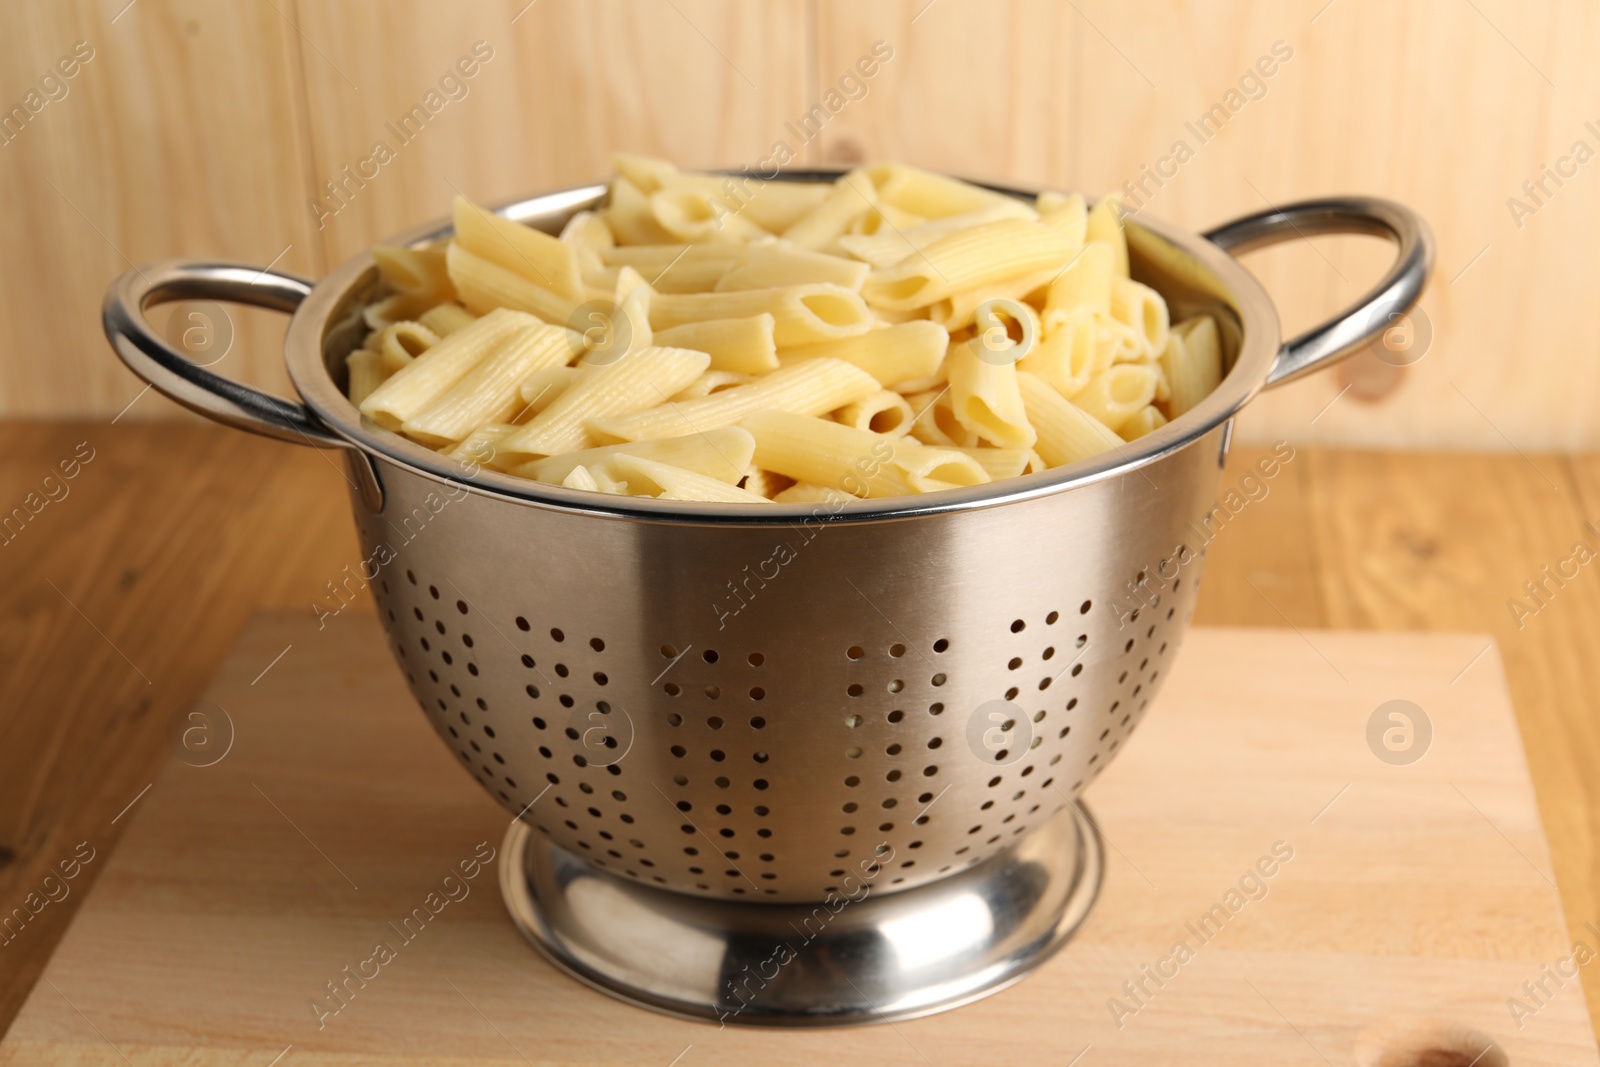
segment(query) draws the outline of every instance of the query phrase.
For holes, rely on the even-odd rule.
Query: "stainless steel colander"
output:
[[[272,271],[215,263],[156,262],[121,277],[106,298],[106,330],[123,361],[168,396],[218,420],[288,440],[345,450],[367,574],[400,669],[453,757],[520,820],[502,878],[518,921],[553,958],[582,978],[644,1004],[697,1015],[785,1023],[900,1017],[960,1002],[1014,980],[1067,937],[1098,881],[1093,833],[1073,802],[1128,740],[1169,671],[1193,609],[1232,416],[1255,394],[1365,346],[1416,301],[1432,259],[1427,227],[1407,209],[1383,200],[1352,198],[1303,203],[1237,221],[1201,238],[1140,218],[1127,223],[1133,275],[1163,292],[1178,318],[1204,311],[1219,320],[1229,369],[1222,386],[1196,409],[1118,452],[1022,479],[915,498],[755,509],[597,496],[470,469],[364,422],[343,395],[343,356],[362,339],[359,310],[379,293],[372,257],[361,254],[316,285]],[[1400,245],[1395,267],[1354,309],[1282,347],[1271,301],[1226,251],[1328,232],[1379,233]],[[266,396],[197,368],[151,330],[142,313],[156,303],[197,297],[293,310],[286,355],[303,405]],[[965,893],[987,909],[960,944],[932,961],[895,953],[889,924],[940,915]],[[604,185],[512,202],[499,212],[547,230],[605,197]],[[829,928],[751,987],[748,976],[781,932],[841,899]],[[397,239],[420,244],[449,232],[437,224]]]

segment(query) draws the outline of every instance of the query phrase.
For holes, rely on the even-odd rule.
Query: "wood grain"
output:
[[[87,839],[108,854],[128,821],[111,822],[148,784],[171,751],[169,725],[184,706],[198,697],[251,609],[267,602],[312,616],[308,605],[347,562],[359,560],[347,513],[342,475],[323,455],[207,425],[76,424],[0,427],[0,497],[8,514],[32,493],[59,495],[0,547],[0,581],[7,590],[0,631],[7,652],[0,667],[0,815],[0,899],[9,913],[78,842]],[[0,1021],[11,1019],[97,871],[91,866],[72,897],[45,909],[3,952]],[[76,455],[92,457],[65,480],[57,464]]]
[[[1097,908],[1069,948],[1012,990],[952,1013],[871,1030],[777,1033],[685,1023],[620,1005],[557,973],[520,939],[502,911],[491,869],[320,1027],[308,1004],[337,975],[481,841],[497,848],[507,817],[458,770],[419,715],[396,713],[409,700],[373,619],[319,635],[307,616],[257,618],[209,694],[238,721],[236,749],[211,768],[170,764],[137,811],[41,983],[0,1048],[0,1063],[167,1062],[264,1063],[291,1045],[297,1064],[413,1063],[665,1063],[686,1051],[709,1062],[812,1063],[862,1055],[889,1065],[991,1063],[998,1042],[1019,1062],[1061,1062],[1088,1047],[1104,1062],[1233,1064],[1323,1057],[1349,1063],[1356,1043],[1379,1028],[1434,1015],[1497,1039],[1516,1064],[1600,1064],[1580,996],[1557,995],[1520,1031],[1504,1007],[1522,981],[1569,952],[1527,775],[1494,654],[1481,662],[1482,685],[1451,690],[1446,675],[1481,637],[1322,633],[1320,654],[1287,630],[1195,630],[1146,730],[1090,792],[1112,851]],[[1163,953],[1277,841],[1292,852],[1256,899],[1134,1013],[1115,1021],[1107,1003]],[[1425,760],[1400,768],[1375,760],[1362,736],[1371,698],[1399,689],[1432,708],[1439,730]],[[253,685],[259,663],[287,643],[304,655]],[[1347,682],[1327,671],[1322,653],[1350,666]]]
[[[1440,242],[1436,279],[1422,304],[1434,341],[1418,363],[1393,368],[1368,355],[1258,399],[1240,421],[1240,440],[1533,451],[1599,446],[1600,340],[1573,322],[1599,265],[1595,242],[1573,239],[1600,226],[1600,172],[1584,164],[1557,185],[1543,175],[1581,141],[1600,151],[1600,69],[1587,60],[1600,45],[1600,12],[1579,0],[1526,9],[1505,0],[1421,0],[1397,14],[1379,0],[1177,0],[1159,5],[901,0],[872,6],[834,0],[753,5],[717,0],[642,5],[512,0],[449,11],[423,2],[228,6],[216,0],[82,0],[68,5],[14,4],[0,14],[1,100],[11,107],[75,40],[91,41],[97,56],[0,156],[0,195],[27,207],[0,220],[0,261],[11,284],[0,298],[0,342],[27,356],[0,364],[0,415],[116,414],[140,388],[104,351],[95,313],[104,284],[132,263],[171,254],[228,257],[315,275],[369,243],[441,213],[456,190],[487,200],[604,177],[613,148],[659,153],[687,166],[740,165],[767,157],[781,139],[805,162],[895,158],[980,177],[1115,191],[1187,139],[1195,155],[1149,195],[1147,211],[1196,229],[1292,199],[1354,191],[1395,197],[1424,212]],[[1293,333],[1357,298],[1388,261],[1380,241],[1319,237],[1251,256]],[[221,369],[255,385],[285,388],[272,317],[236,312],[241,341]],[[496,56],[404,146],[387,129],[481,39]],[[895,56],[811,141],[787,131],[880,38]],[[1205,144],[1186,127],[1219,102],[1278,40],[1295,52]],[[367,183],[342,177],[385,138],[397,152]],[[151,395],[129,417],[171,416],[176,409]],[[345,181],[349,201],[328,202],[323,182]],[[1536,201],[1521,185],[1544,180]],[[1511,197],[1537,210],[1513,214]]]
[[[704,0],[642,5],[574,0],[519,0],[452,9],[416,0],[397,4],[369,2],[346,5],[303,5],[303,50],[316,188],[385,140],[396,152],[374,180],[352,190],[337,214],[324,220],[323,238],[336,262],[403,228],[446,214],[457,191],[482,202],[603,179],[610,174],[609,152],[622,150],[662,154],[687,167],[738,166],[764,158],[786,123],[806,110],[806,12],[799,0],[751,6]],[[465,85],[466,96],[446,104],[409,142],[401,144],[398,122],[477,41],[494,54]]]
[[[229,259],[314,276],[326,270],[302,204],[304,133],[299,127],[290,44],[294,31],[273,4],[238,6],[218,0],[144,0],[123,12],[125,0],[92,3],[7,5],[0,12],[0,68],[7,72],[0,98],[8,110],[79,40],[93,48],[93,56],[66,85],[68,95],[45,106],[12,142],[0,146],[0,198],[12,207],[0,216],[0,343],[11,356],[0,363],[0,413],[16,416],[116,415],[144,388],[111,354],[100,328],[99,306],[107,284],[137,263],[177,256]],[[230,313],[236,327],[234,348],[215,367],[219,372],[281,392],[289,387],[279,354],[282,317],[239,310]],[[142,396],[127,418],[171,417],[177,409],[158,395]]]

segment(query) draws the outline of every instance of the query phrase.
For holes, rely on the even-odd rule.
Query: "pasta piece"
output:
[[[856,497],[881,497],[903,495],[915,491],[907,473],[893,462],[896,448],[891,440],[830,421],[789,412],[770,410],[751,416],[742,424],[755,438],[755,464],[802,482],[831,487]]]
[[[1161,361],[1171,392],[1167,405],[1171,417],[1176,418],[1195,407],[1220,384],[1222,377],[1221,347],[1215,321],[1208,316],[1200,316],[1183,321],[1171,331]]]
[[[372,249],[373,257],[386,284],[398,293],[416,298],[429,305],[438,304],[454,299],[454,290],[447,273],[444,248],[408,248],[389,246],[377,246]]]
[[[1087,211],[1084,199],[1080,194],[1074,193],[1064,197],[1058,202],[1050,200],[1048,209],[1040,208],[1040,220],[1048,225],[1060,228],[1070,236],[1076,246],[1081,248],[1086,239],[1087,229]]]
[[[670,244],[673,239],[655,217],[647,194],[625,177],[620,177],[612,182],[606,207],[600,212],[603,219],[619,243],[632,245]]]
[[[375,338],[375,349],[379,353],[385,378],[395,372],[439,342],[439,336],[421,322],[398,322],[379,332]]]
[[[755,376],[711,369],[669,399],[675,402],[702,398],[729,388],[749,384],[756,380]]]
[[[1114,365],[1094,376],[1072,399],[1072,403],[1114,431],[1138,411],[1153,401],[1157,385],[1157,371],[1148,365],[1124,363]]]
[[[1037,434],[1035,450],[1053,468],[1121,447],[1125,442],[1101,422],[1067,400],[1040,379],[1025,372],[1018,372],[1017,379],[1028,417]]]
[[[751,466],[755,446],[753,437],[745,429],[730,426],[678,437],[662,438],[605,446],[539,459],[514,467],[512,473],[546,483],[560,483],[574,467],[601,463],[610,456],[618,454],[634,455],[690,470],[734,484],[744,477]]]
[[[949,388],[908,396],[908,401],[915,414],[913,425],[909,433],[911,437],[929,446],[976,447],[979,443],[978,436],[956,419],[951,405]]]
[[[1070,312],[1085,308],[1104,315],[1110,315],[1112,279],[1116,272],[1114,249],[1109,244],[1092,240],[1082,246],[1081,250],[1050,284],[1045,301],[1045,314],[1047,318],[1052,311]]]
[[[476,428],[464,439],[444,451],[444,455],[468,466],[481,467],[503,472],[508,469],[505,457],[501,454],[499,447],[506,437],[518,430],[517,426],[507,423],[487,423]]]
[[[1111,352],[1096,343],[1096,315],[1087,308],[1078,308],[1064,314],[1026,356],[1017,363],[1017,369],[1037,375],[1057,390],[1063,397],[1070,398],[1080,391],[1090,378],[1111,364]]]
[[[394,293],[369,305],[362,310],[362,318],[370,330],[377,331],[399,322],[416,319],[431,306],[428,298],[404,293]]]
[[[1115,197],[1106,196],[1088,214],[1086,222],[1086,242],[1103,242],[1112,248],[1114,257],[1113,262],[1114,273],[1125,278],[1129,276],[1129,261],[1127,245],[1119,203]]]
[[[541,369],[529,376],[519,387],[518,393],[523,406],[513,421],[523,419],[530,415],[535,415],[544,410],[572,385],[583,372],[579,367],[565,366],[550,366]]]
[[[347,393],[352,403],[358,405],[374,392],[383,382],[384,374],[379,353],[366,349],[352,351],[346,358],[348,381]]]
[[[680,173],[674,164],[657,158],[630,153],[613,152],[610,158],[613,166],[619,175],[647,195],[659,191],[667,181]]]
[[[780,493],[795,484],[794,480],[783,475],[757,468],[752,470],[744,479],[741,488],[771,501]]]
[[[1140,283],[1118,276],[1112,279],[1110,307],[1112,318],[1132,328],[1139,341],[1145,358],[1158,359],[1165,349],[1169,327],[1168,308],[1162,297],[1152,289]]]
[[[913,440],[900,439],[894,444],[894,465],[903,471],[915,491],[924,493],[950,488],[984,484],[990,480],[985,468],[970,456],[960,450],[928,446]]]
[[[876,393],[880,386],[868,373],[838,359],[815,359],[783,367],[747,385],[735,387],[702,399],[664,404],[629,415],[590,419],[587,426],[599,438],[626,440],[671,436],[732,425],[759,411],[770,409],[812,416],[832,411]]]
[[[627,495],[691,501],[767,504],[766,498],[704,474],[627,453],[617,453],[604,460],[599,469],[589,468],[598,481],[602,473],[617,483]]]
[[[995,300],[1019,302],[1046,289],[1061,273],[1055,266],[1003,280],[996,283],[956,293],[929,306],[927,310],[929,319],[940,324],[953,333],[973,324],[975,311],[983,304]],[[1029,308],[1037,324],[1038,316]]]
[[[888,436],[901,436],[909,432],[915,415],[908,402],[899,393],[887,390],[881,390],[867,398],[847,405],[834,414],[837,421],[852,427]]]
[[[540,369],[566,366],[574,351],[569,331],[557,327],[539,326],[526,328],[506,337],[427,407],[404,421],[400,432],[413,439],[434,447],[467,437],[474,428],[486,422],[508,422],[523,404],[518,387]]]
[[[601,217],[593,211],[583,210],[573,215],[562,228],[559,239],[573,248],[581,273],[586,274],[603,266],[602,252],[615,246],[615,238]]]
[[[720,278],[742,260],[745,250],[742,246],[727,244],[688,245],[678,244],[624,246],[602,251],[602,260],[608,266],[633,266],[655,290],[665,293],[692,293],[712,291]]]
[[[970,345],[959,344],[952,347],[947,359],[950,382],[949,397],[955,419],[980,440],[1001,448],[1026,449],[1034,444],[1036,435],[1028,420],[1017,384],[1017,373],[1013,362],[996,363],[979,356]]]
[[[781,235],[796,248],[818,250],[828,248],[844,234],[853,221],[877,204],[877,194],[873,182],[863,171],[855,170],[844,175],[836,181],[818,204],[784,230]]]
[[[696,294],[657,294],[650,304],[649,317],[652,328],[665,329],[689,323],[715,319],[746,317],[766,313],[774,317],[774,339],[778,346],[810,344],[866,332],[873,324],[872,315],[858,293],[835,285],[815,284],[782,288]]]
[[[483,315],[497,308],[508,308],[524,312],[550,323],[566,323],[576,308],[578,300],[557,294],[549,289],[468,250],[453,241],[447,252],[450,274],[462,303],[473,313]]]
[[[614,487],[608,490],[602,489],[594,475],[587,467],[578,466],[573,468],[568,472],[560,483],[565,488],[578,489],[593,492],[616,491]]]
[[[625,266],[620,268],[613,299],[606,299],[585,307],[572,323],[575,328],[582,328],[582,342],[588,350],[580,362],[586,366],[601,366],[615,362],[627,353],[657,346],[649,322],[648,309],[654,293],[634,268]]]
[[[764,373],[776,369],[779,364],[774,337],[775,320],[770,313],[740,318],[712,319],[689,323],[656,332],[655,337],[659,344],[706,352],[711,358],[711,369],[746,374]]]
[[[979,210],[998,201],[1015,199],[959,180],[901,164],[881,164],[867,167],[864,172],[874,186],[881,201],[929,219],[938,219]]]
[[[452,203],[452,216],[455,232],[452,244],[573,301],[581,300],[583,292],[576,252],[570,244],[537,230],[494,214],[458,195]]]
[[[815,207],[829,193],[829,183],[767,180],[745,174],[702,174],[678,172],[662,178],[659,191],[690,191],[718,201],[726,212],[738,214],[763,233],[781,232]]]
[[[823,253],[785,248],[773,244],[750,249],[746,262],[725,274],[714,287],[717,292],[791,287],[805,284],[826,283],[858,291],[868,272],[868,266]]]
[[[1030,449],[1015,449],[984,447],[958,449],[963,453],[971,457],[982,466],[991,481],[1016,477],[1024,473],[1035,453]]]
[[[889,327],[870,330],[844,339],[785,349],[776,358],[785,365],[821,358],[840,359],[864,370],[886,388],[896,388],[906,382],[929,377],[937,372],[944,360],[949,344],[949,332],[936,324],[919,320]]]
[[[903,310],[925,307],[954,294],[1020,275],[1067,264],[1076,250],[1065,232],[1033,221],[1002,219],[945,236],[890,268],[874,270],[863,285],[862,296],[875,307]]]
[[[1125,421],[1118,429],[1118,433],[1126,440],[1131,441],[1153,432],[1166,424],[1168,420],[1155,406],[1147,406]]]
[[[836,504],[847,501],[851,498],[840,490],[811,483],[798,482],[771,498],[778,503],[821,503]]]
[[[940,238],[986,223],[1008,218],[1025,219],[1034,217],[1034,213],[1023,202],[1010,198],[1005,198],[992,204],[964,214],[922,223],[913,227],[896,227],[875,232],[868,236],[851,234],[840,238],[837,244],[841,250],[877,268],[891,267],[916,251],[924,249]],[[883,212],[888,205],[880,205],[877,211]]]
[[[880,201],[850,223],[845,236],[872,236],[888,231],[910,229],[928,222],[925,218]],[[833,253],[840,248],[836,241],[828,250]]]
[[[458,304],[448,303],[431,308],[420,315],[417,321],[441,338],[446,336],[476,321],[477,317]]]
[[[665,188],[649,195],[649,208],[660,227],[674,239],[687,242],[746,242],[768,234],[748,218],[714,196],[684,188]]]
[[[543,323],[528,314],[508,309],[496,309],[448,336],[390,376],[380,387],[358,405],[362,413],[383,428],[397,431],[403,422],[421,412],[465,375],[501,342],[519,332],[543,327]]]
[[[630,352],[615,363],[586,369],[576,381],[553,402],[504,443],[508,451],[530,455],[555,455],[588,447],[592,444],[585,425],[588,420],[648,409],[689,384],[706,370],[710,360],[706,354],[683,349],[655,347]]]

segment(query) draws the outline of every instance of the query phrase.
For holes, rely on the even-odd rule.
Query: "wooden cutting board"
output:
[[[1411,1064],[1417,1056],[1383,1059],[1383,1048],[1455,1046],[1458,1065],[1506,1063],[1492,1036],[1514,1064],[1600,1064],[1572,959],[1574,939],[1600,949],[1600,933],[1565,930],[1497,653],[1483,636],[1196,630],[1142,731],[1087,795],[1107,837],[1108,875],[1096,910],[1065,951],[1020,985],[974,1005],[913,1023],[823,1032],[767,1032],[683,1022],[624,1006],[557,973],[511,927],[490,863],[321,1028],[311,1005],[346,965],[355,965],[460,864],[499,846],[508,821],[435,740],[400,680],[371,615],[344,614],[320,632],[306,616],[255,618],[209,693],[232,723],[232,746],[212,765],[227,731],[211,708],[212,756],[173,762],[121,817],[130,823],[115,856],[95,851],[101,877],[0,1049],[0,1064],[511,1065],[872,1063],[875,1067],[938,1065]],[[1368,730],[1375,709],[1390,700],[1412,701],[1431,723],[1431,740],[1414,730],[1406,764]],[[1277,849],[1271,878],[1246,876]],[[1221,903],[1227,921],[1200,924]]]

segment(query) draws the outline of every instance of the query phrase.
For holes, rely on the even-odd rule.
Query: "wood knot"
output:
[[[1494,1039],[1478,1030],[1445,1020],[1425,1018],[1370,1027],[1357,1035],[1354,1060],[1358,1067],[1509,1067],[1510,1059]]]

